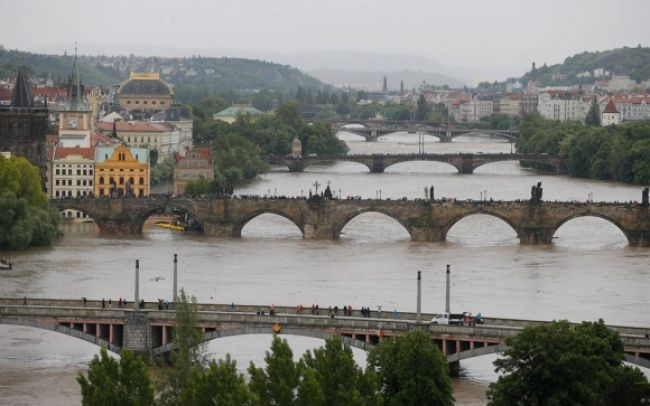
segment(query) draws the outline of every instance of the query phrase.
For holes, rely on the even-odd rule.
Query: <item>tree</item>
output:
[[[49,206],[47,197],[41,188],[41,182],[37,168],[32,165],[24,158],[13,157],[8,159],[0,155],[0,198],[0,248],[7,247],[14,249],[23,249],[31,245],[50,245],[59,234],[58,227],[59,214],[55,209]]]
[[[231,359],[228,353],[225,360],[211,361],[207,369],[200,367],[193,367],[192,374],[188,390],[184,392],[179,403],[183,405],[209,405],[232,406],[245,406],[253,404],[253,397],[247,385],[243,375],[237,372],[236,362]]]
[[[585,125],[600,127],[601,125],[601,116],[599,107],[597,102],[595,98],[594,98],[585,118]]]
[[[429,112],[426,100],[423,94],[421,94],[418,99],[417,101],[416,120],[422,121],[427,119],[428,113]]]
[[[156,185],[172,181],[174,164],[171,158],[168,157],[151,167],[151,181],[152,185]]]
[[[253,394],[256,395],[261,405],[268,405],[287,406],[294,405],[295,394],[299,381],[299,372],[293,358],[293,353],[286,340],[274,336],[271,346],[271,352],[267,351],[265,359],[266,365],[265,369],[255,367],[252,361],[248,369],[250,377],[250,388]]]
[[[113,358],[109,357],[106,348],[101,348],[99,358],[96,354],[89,365],[86,378],[83,373],[79,373],[77,380],[81,387],[82,397],[82,406],[110,406],[114,405],[141,406],[152,405],[154,400],[154,390],[145,363],[127,350],[123,350],[119,362]]]
[[[299,368],[302,372],[303,379],[299,390],[300,400],[303,404],[342,405],[378,405],[382,401],[378,389],[376,376],[373,371],[363,371],[355,362],[350,347],[344,344],[339,336],[333,336],[326,340],[325,346],[314,350],[313,354],[308,350],[302,357]],[[320,390],[315,389],[314,381],[318,383]],[[321,398],[322,394],[323,403],[317,403]],[[309,394],[313,397],[309,403]]]
[[[206,361],[204,351],[202,331],[198,328],[198,312],[195,296],[188,297],[182,288],[175,307],[175,322],[170,357],[171,367],[165,370],[167,382],[161,391],[161,403],[167,405],[175,405],[179,403],[179,399],[189,396],[187,392],[191,390],[191,380],[193,368],[198,367],[203,369]]]
[[[582,404],[597,405],[637,405],[650,404],[650,385],[644,375],[637,369],[633,369],[624,365],[623,344],[617,332],[608,329],[602,320],[596,322],[584,322],[578,325],[571,325],[566,320],[539,326],[528,327],[515,337],[509,338],[506,342],[509,346],[503,357],[495,360],[496,371],[503,373],[496,383],[491,384],[488,393],[490,405],[577,405]]]
[[[371,350],[368,356],[368,367],[378,373],[380,389],[383,394],[386,405],[453,405],[454,401],[452,394],[451,383],[448,373],[448,367],[444,356],[433,342],[427,332],[421,329],[417,329],[399,337],[384,340],[376,347]]]

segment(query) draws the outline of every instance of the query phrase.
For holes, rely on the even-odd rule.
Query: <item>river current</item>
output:
[[[628,247],[624,234],[605,220],[589,217],[570,220],[557,231],[553,246],[519,246],[515,232],[504,221],[484,215],[469,216],[452,227],[445,243],[414,243],[397,221],[378,213],[364,213],[347,224],[339,241],[304,241],[297,227],[282,217],[264,214],[245,225],[241,239],[209,238],[194,234],[179,234],[148,224],[141,238],[101,238],[94,224],[64,224],[65,236],[50,249],[34,249],[12,255],[15,269],[2,273],[1,297],[104,298],[132,297],[134,259],[141,259],[141,296],[148,300],[171,297],[172,254],[179,254],[179,284],[201,302],[292,305],[305,304],[366,306],[415,311],[416,271],[423,272],[423,309],[429,313],[444,309],[444,265],[452,265],[451,311],[481,312],[487,316],[536,319],[603,320],[610,324],[649,326],[650,249]],[[528,171],[513,162],[494,163],[478,168],[473,175],[461,175],[450,165],[431,162],[412,162],[393,165],[382,174],[371,174],[363,165],[343,162],[311,167],[302,173],[289,173],[281,167],[238,189],[236,193],[298,196],[329,183],[336,195],[387,198],[424,197],[424,187],[434,185],[436,196],[463,199],[528,199],[532,184],[542,181],[544,200],[611,201],[640,200],[641,188],[617,183],[585,180]],[[80,404],[79,387],[74,378],[98,350],[94,345],[55,333],[15,326],[0,326],[0,404]],[[457,405],[484,405],[486,384],[496,379],[491,363],[493,355],[462,362],[462,377],[453,381]],[[219,358],[230,352],[243,371],[250,361],[261,364],[271,336],[246,336],[213,340],[207,350]],[[373,144],[349,133],[339,133],[354,153],[409,153],[418,151],[418,135],[404,133],[385,136]],[[444,144],[425,136],[425,152],[511,152],[511,145],[496,138],[466,137]],[[323,342],[316,339],[289,337],[296,357]],[[355,349],[355,357],[363,366],[366,354]]]

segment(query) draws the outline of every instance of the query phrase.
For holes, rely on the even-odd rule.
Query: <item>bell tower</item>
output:
[[[92,115],[84,100],[85,89],[79,72],[77,56],[77,49],[75,45],[75,52],[71,74],[68,76],[67,93],[67,100],[65,109],[59,112],[59,145],[65,147],[90,147],[93,128]]]

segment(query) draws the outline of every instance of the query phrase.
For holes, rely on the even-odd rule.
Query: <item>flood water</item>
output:
[[[443,310],[445,265],[452,265],[451,311],[481,312],[487,316],[534,319],[604,320],[610,324],[649,326],[650,249],[628,247],[624,234],[605,220],[588,217],[570,220],[557,231],[552,247],[520,246],[515,233],[504,221],[480,214],[463,219],[450,230],[447,243],[414,243],[397,221],[378,213],[364,213],[347,224],[339,241],[304,241],[298,228],[282,217],[264,213],[243,227],[242,239],[210,238],[194,234],[181,234],[148,225],[142,238],[100,238],[95,224],[65,224],[65,235],[54,247],[12,254],[15,269],[2,273],[1,297],[100,298],[132,297],[134,259],[141,259],[141,296],[148,300],[171,297],[172,254],[179,254],[179,284],[201,302],[291,305],[346,305],[415,311],[416,271],[423,271],[423,307],[428,313]],[[280,167],[235,192],[294,196],[307,195],[317,180],[320,185],[330,184],[336,195],[375,198],[381,192],[382,198],[424,197],[424,187],[434,185],[436,197],[511,199],[528,199],[531,185],[542,180],[545,200],[586,200],[591,192],[595,201],[640,201],[640,187],[542,174],[520,168],[514,161],[480,166],[473,175],[461,175],[450,165],[431,162],[412,162],[393,165],[382,174],[371,174],[363,165],[341,162],[330,165],[312,166],[303,173],[289,173]],[[79,404],[80,396],[75,377],[97,351],[97,347],[57,333],[0,325],[0,404]],[[454,380],[454,395],[460,405],[484,404],[486,384],[495,379],[491,362],[495,357],[488,356],[462,362],[462,378]],[[219,358],[230,352],[244,370],[250,361],[261,364],[271,336],[246,336],[212,340],[207,349]],[[340,132],[354,153],[417,153],[418,135],[392,134],[375,143],[363,142],[361,137]],[[425,152],[510,152],[511,145],[496,139],[460,138],[451,143],[437,143],[434,137],[426,137]],[[313,338],[290,338],[296,356],[324,342]],[[363,365],[365,353],[355,350],[358,362]]]

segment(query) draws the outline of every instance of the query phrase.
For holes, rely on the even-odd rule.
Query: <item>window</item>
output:
[[[76,173],[79,177],[81,174],[81,170],[79,169],[77,169]]]
[[[99,189],[99,194],[100,196],[104,196],[104,189]]]
[[[55,195],[57,198],[60,197],[60,192],[57,190],[55,193]]]
[[[158,103],[154,100],[153,102],[152,100],[152,104],[156,105],[154,104]]]
[[[135,104],[140,104],[139,100],[137,100],[136,99]]]
[[[126,103],[128,104],[131,104],[131,101],[129,100],[128,99]]]
[[[163,105],[165,104],[165,101],[160,101],[160,104]]]
[[[92,186],[93,185],[93,181],[91,180],[88,181],[88,186]]]
[[[56,169],[55,172],[56,176],[57,175],[61,174],[59,173],[59,169]]]
[[[59,185],[59,181],[58,178],[55,182],[55,185],[58,186]]]
[[[144,190],[140,189],[138,193],[139,198],[140,197],[143,197],[144,195]]]
[[[91,168],[88,172],[88,175],[92,176],[93,175],[93,171]]]
[[[77,179],[77,186],[81,186],[81,180]]]
[[[146,101],[143,101],[143,104],[148,104],[148,101],[144,100]]]
[[[134,181],[133,177],[130,177],[129,179],[129,183],[130,185],[134,185],[135,184]]]
[[[144,185],[144,179],[145,178],[141,177],[139,179],[139,185]]]
[[[124,185],[124,177],[120,177],[119,180],[119,185]]]
[[[83,171],[83,175],[87,175],[87,172],[85,168]]]

